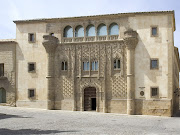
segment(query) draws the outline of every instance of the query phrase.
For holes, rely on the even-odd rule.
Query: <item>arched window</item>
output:
[[[105,24],[101,24],[99,25],[97,31],[98,29],[98,34],[96,35],[101,36],[107,35],[107,28]]]
[[[83,64],[83,70],[85,71],[89,71],[89,61],[84,61]]]
[[[94,25],[88,25],[86,29],[86,36],[96,36],[95,32],[95,28]]]
[[[97,71],[98,69],[98,61],[93,61],[91,64],[92,68],[90,69],[93,71]]]
[[[67,70],[67,65],[68,67],[67,61],[63,61],[61,65],[61,70]]]
[[[71,26],[66,26],[64,30],[64,37],[73,37],[73,30]]]
[[[109,35],[119,35],[119,28],[118,24],[114,23],[112,23],[109,27]]]
[[[120,69],[120,59],[114,59],[114,69]]]
[[[75,32],[75,37],[84,37],[84,28],[80,25],[76,27]]]

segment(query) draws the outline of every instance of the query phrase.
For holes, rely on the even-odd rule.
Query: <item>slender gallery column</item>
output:
[[[137,43],[138,43],[137,32],[132,30],[129,30],[124,33],[125,36],[124,41],[124,42],[126,46],[127,50],[127,114],[132,115],[135,113],[134,108],[135,110],[135,105],[134,101],[135,97],[135,90],[134,73],[134,54]]]
[[[48,102],[47,103],[47,109],[55,109],[55,96],[54,79],[54,64],[55,54],[55,50],[58,45],[58,39],[56,37],[49,35],[44,35],[43,38],[44,38],[43,45],[45,47],[47,54],[47,58],[48,62],[47,69],[47,97]]]

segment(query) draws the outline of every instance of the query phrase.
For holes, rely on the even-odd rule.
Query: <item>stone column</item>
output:
[[[129,30],[124,33],[124,34],[125,35],[124,42],[126,46],[127,50],[127,114],[132,115],[135,113],[135,105],[134,101],[135,97],[135,90],[134,73],[134,54],[137,43],[138,43],[137,32],[132,30]]]
[[[58,39],[56,37],[49,35],[44,35],[43,38],[44,38],[43,45],[45,47],[47,54],[47,58],[48,62],[47,69],[47,97],[48,102],[47,103],[47,109],[55,109],[55,96],[54,79],[54,69],[55,71],[54,64],[55,54],[55,50],[58,45]]]

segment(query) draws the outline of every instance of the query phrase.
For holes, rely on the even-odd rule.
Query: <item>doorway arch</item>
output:
[[[84,89],[84,111],[96,111],[97,104],[96,95],[96,88],[94,87],[88,87]]]
[[[0,103],[6,103],[6,90],[4,88],[0,88]]]

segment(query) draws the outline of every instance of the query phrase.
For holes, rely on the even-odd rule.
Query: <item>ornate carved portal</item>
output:
[[[88,87],[84,89],[84,111],[89,111],[96,110],[96,88],[94,87]]]

